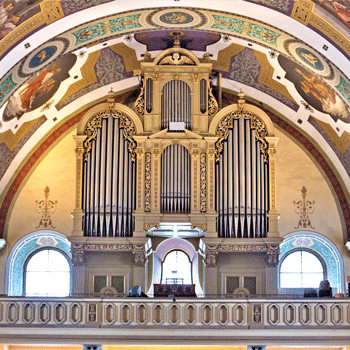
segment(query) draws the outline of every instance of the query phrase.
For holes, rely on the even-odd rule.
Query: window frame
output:
[[[327,280],[328,272],[327,265],[325,261],[321,255],[316,251],[308,248],[302,247],[297,247],[294,249],[292,249],[286,253],[280,261],[278,269],[278,287],[280,290],[301,289],[310,288],[308,287],[304,287],[300,286],[296,287],[282,287],[281,284],[281,268],[283,264],[285,259],[292,254],[297,252],[302,251],[309,253],[315,256],[320,262],[322,266],[323,272],[323,280]]]
[[[160,282],[162,282],[163,278],[163,265],[166,259],[169,254],[174,252],[179,251],[185,254],[187,257],[189,261],[191,268],[191,284],[193,284],[193,262],[190,257],[188,253],[181,249],[173,249],[169,251],[168,251],[164,257],[164,258],[161,263],[161,271]]]
[[[62,254],[67,261],[69,266],[70,271],[69,272],[69,294],[66,296],[71,296],[72,292],[72,288],[73,278],[72,270],[73,266],[70,258],[67,253],[63,250],[59,248],[50,246],[44,246],[42,247],[37,249],[31,252],[25,259],[23,266],[23,278],[22,295],[27,297],[26,293],[27,271],[27,267],[29,262],[33,256],[45,250],[53,250],[58,252]],[[47,297],[55,297],[53,296],[47,295],[49,296],[44,296]],[[32,297],[36,297],[34,296],[29,296]],[[40,297],[44,297],[42,296],[37,296]]]

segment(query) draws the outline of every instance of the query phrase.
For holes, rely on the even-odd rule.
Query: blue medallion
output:
[[[319,71],[323,71],[324,70],[324,66],[320,59],[314,54],[308,50],[304,48],[299,47],[295,51],[299,58],[306,64],[312,68],[313,68]]]
[[[57,47],[55,46],[49,46],[44,48],[37,53],[35,55],[30,61],[29,64],[29,68],[36,68],[40,66],[51,58],[57,51]]]

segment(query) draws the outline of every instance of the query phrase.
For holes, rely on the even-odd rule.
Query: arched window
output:
[[[61,252],[57,250],[44,248],[31,254],[25,262],[24,275],[24,296],[65,296],[69,295],[70,289],[70,267],[66,256]]]
[[[192,264],[187,254],[180,250],[173,250],[167,254],[163,262],[162,267],[162,279],[161,284],[192,284]]]
[[[280,271],[280,288],[318,288],[321,280],[327,279],[326,272],[323,267],[321,260],[314,254],[305,250],[297,250],[285,257],[281,264]]]
[[[325,279],[329,280],[333,293],[345,293],[343,260],[336,246],[327,238],[317,233],[305,231],[291,234],[286,236],[284,242],[280,245],[279,282],[279,289],[281,293],[295,293],[302,294],[304,288],[319,288],[320,281]]]
[[[64,264],[68,264],[71,259],[71,247],[69,242],[63,234],[57,232],[44,230],[46,231],[40,231],[26,235],[15,244],[10,253],[7,262],[7,276],[6,293],[10,296],[21,296],[26,293],[26,279],[28,283],[28,278],[26,277],[27,271],[35,271],[35,260],[41,256],[36,253],[44,252],[48,250],[60,254],[64,260]],[[34,264],[29,264],[32,258],[37,256],[37,258],[32,261]],[[70,275],[69,278],[69,285],[68,294],[70,289]]]

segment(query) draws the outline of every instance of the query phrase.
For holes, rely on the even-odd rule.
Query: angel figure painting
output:
[[[40,107],[52,97],[58,89],[61,82],[69,77],[69,72],[76,60],[76,56],[72,54],[69,54],[48,66],[37,73],[21,86],[8,100],[3,113],[3,121],[9,121],[16,117],[18,120],[25,113],[32,111]]]
[[[300,96],[312,107],[321,112],[329,114],[334,121],[341,120],[346,123],[350,123],[350,112],[348,107],[344,101],[324,82],[314,74],[308,71],[296,63],[281,55],[278,58],[279,63],[286,73],[285,77],[293,83]]]

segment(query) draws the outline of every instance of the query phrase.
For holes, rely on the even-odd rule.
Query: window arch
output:
[[[162,273],[161,284],[171,284],[173,283],[178,284],[192,284],[193,279],[192,274],[192,263],[189,256],[184,251],[176,249],[168,252],[164,259],[162,263]]]
[[[6,291],[9,296],[22,296],[24,292],[25,281],[24,279],[26,263],[29,261],[30,257],[44,249],[53,249],[63,254],[66,260],[70,262],[71,257],[70,244],[66,237],[63,234],[52,231],[41,231],[26,235],[15,244],[10,253],[7,262],[7,278]]]
[[[35,251],[29,255],[24,264],[24,273],[23,280],[24,278],[23,288],[24,286],[23,294],[26,296],[68,296],[70,292],[70,266],[68,256],[63,252],[52,247],[46,247]]]
[[[324,260],[313,252],[306,249],[297,249],[289,253],[281,262],[280,271],[280,288],[318,288],[320,281],[327,279],[327,271]]]
[[[285,293],[295,292],[298,288],[294,287],[286,287],[283,283],[284,262],[294,253],[299,252],[300,256],[308,256],[304,253],[308,253],[319,260],[323,269],[323,279],[328,279],[332,288],[334,293],[340,292],[344,293],[345,289],[343,262],[341,256],[336,246],[328,239],[320,234],[305,231],[292,234],[286,236],[284,241],[280,247],[280,261],[278,269],[279,271],[279,286],[280,292]],[[309,288],[304,286],[300,290],[301,293],[303,288]]]

